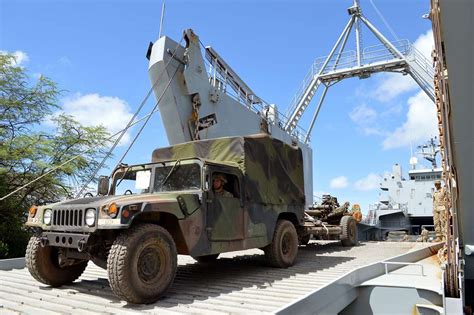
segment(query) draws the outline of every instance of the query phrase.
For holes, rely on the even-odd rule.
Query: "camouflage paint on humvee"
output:
[[[45,242],[52,246],[72,248],[91,251],[91,255],[104,256],[94,252],[100,247],[95,244],[113,236],[121,229],[126,229],[138,222],[153,222],[164,226],[172,234],[179,254],[188,254],[195,257],[223,252],[266,246],[271,242],[274,229],[278,218],[283,217],[291,221],[297,226],[304,224],[304,186],[301,150],[263,134],[246,137],[232,137],[190,142],[169,147],[157,149],[153,152],[152,163],[132,168],[150,169],[153,177],[156,167],[177,165],[178,170],[183,165],[197,163],[200,169],[190,176],[202,176],[200,187],[194,190],[178,191],[157,191],[152,178],[149,192],[141,194],[82,198],[39,207],[36,216],[28,218],[27,226],[38,228]],[[215,197],[211,188],[212,183],[211,179],[214,172],[224,173],[233,178],[229,188],[234,198]],[[87,209],[96,209],[96,219],[94,226],[86,226],[84,217]],[[109,217],[106,208],[113,203],[119,207],[118,215],[113,218]],[[43,223],[43,212],[51,208],[53,217],[50,226]],[[126,219],[123,214],[127,209],[129,215]],[[116,231],[107,234],[106,230]],[[64,235],[67,242],[62,242]],[[72,241],[67,241],[70,236]]]
[[[304,225],[304,186],[301,150],[262,134],[248,137],[232,137],[190,142],[156,150],[152,154],[152,163],[198,158],[204,162],[204,185],[211,186],[212,173],[217,172],[235,176],[238,181],[231,190],[235,198],[215,198],[211,189],[203,188],[203,202],[200,209],[179,223],[189,254],[193,256],[205,255],[248,248],[263,247],[271,242],[275,225],[279,216],[283,216],[291,220],[296,225]]]

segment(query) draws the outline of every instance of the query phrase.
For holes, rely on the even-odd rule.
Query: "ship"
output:
[[[25,258],[0,261],[0,308],[7,313],[74,313],[81,312],[108,313],[138,312],[235,314],[252,312],[286,314],[471,314],[474,303],[474,223],[472,173],[472,70],[473,45],[469,45],[473,23],[472,16],[474,1],[431,0],[431,9],[426,16],[431,20],[435,42],[435,76],[429,79],[430,86],[423,83],[416,64],[406,70],[428,94],[436,92],[435,102],[438,112],[443,173],[451,200],[450,207],[451,221],[445,243],[412,243],[366,242],[347,250],[332,247],[331,243],[313,243],[303,249],[297,265],[277,272],[259,265],[258,250],[247,252],[236,259],[231,253],[219,259],[223,263],[210,266],[199,265],[183,256],[179,257],[179,273],[169,295],[161,301],[146,307],[120,303],[112,295],[103,270],[93,265],[87,268],[83,276],[66,290],[38,285],[33,278],[25,276]],[[375,224],[364,223],[368,229],[379,229],[398,213],[400,218],[412,223],[397,225],[411,228],[430,216],[408,201],[400,203],[402,191],[411,193],[411,189],[415,189],[417,200],[431,199],[427,194],[432,192],[432,175],[439,176],[442,171],[436,167],[418,168],[413,164],[405,179],[401,167],[396,167],[382,181],[381,189],[388,197],[379,201],[380,209],[374,212]],[[269,124],[270,128],[285,126],[292,131],[319,84],[338,75],[337,79],[353,76],[366,77],[372,71],[393,70],[393,66],[403,66],[413,59],[411,53],[380,64],[381,57],[373,58],[376,62],[364,64],[358,49],[356,61],[349,64],[349,70],[330,66],[331,74],[323,73],[330,60],[340,61],[341,52],[331,59],[338,46],[337,44],[321,67],[312,67],[307,85],[295,103],[298,105],[289,125]],[[354,5],[348,9],[351,19],[337,42],[344,45],[352,25],[360,19],[374,30],[378,38],[384,38],[361,14],[358,0],[354,0]],[[255,106],[251,92],[236,76],[232,81],[239,91],[238,97],[248,99],[248,108]],[[217,123],[216,116],[205,115],[201,127],[211,127]],[[212,100],[217,101],[222,89],[212,89]],[[392,191],[397,195],[397,186],[400,191],[400,198],[389,199]],[[268,106],[268,117],[280,117]],[[385,41],[391,52],[397,52],[396,47]],[[220,86],[215,74],[211,82]],[[214,53],[215,64],[223,65]],[[422,182],[427,185],[423,199]],[[183,64],[183,59],[172,59]],[[196,67],[203,72],[205,67]],[[174,51],[166,51],[170,56]]]
[[[435,181],[442,180],[442,168],[437,166],[437,156],[439,149],[437,138],[433,138],[425,144],[418,146],[419,151],[416,153],[430,163],[429,167],[419,165],[417,157],[413,155],[410,160],[410,169],[406,178],[403,172],[402,167],[399,163],[393,165],[391,172],[387,172],[382,176],[379,184],[380,188],[379,200],[374,204],[369,205],[369,210],[367,215],[358,226],[360,240],[391,240],[400,239],[406,235],[405,240],[416,240],[424,227],[429,231],[433,231],[433,195]]]

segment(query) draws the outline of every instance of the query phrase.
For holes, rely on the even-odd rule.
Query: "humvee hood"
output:
[[[177,195],[182,195],[182,192],[174,192],[172,193],[162,193],[129,195],[107,196],[100,196],[85,198],[74,199],[56,203],[47,208],[55,209],[68,207],[66,208],[96,208],[109,203],[115,202],[118,204],[126,204],[146,202],[161,203],[176,202]],[[187,191],[186,194],[190,194]]]

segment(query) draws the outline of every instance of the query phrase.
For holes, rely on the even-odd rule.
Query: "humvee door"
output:
[[[214,241],[221,241],[240,240],[244,238],[244,217],[243,198],[241,190],[241,176],[236,172],[222,171],[218,169],[212,168],[208,173],[205,180],[209,180],[209,188],[207,202],[206,222],[209,240]],[[227,181],[223,188],[229,193],[228,196],[220,196],[212,191],[212,179],[215,173],[220,173],[226,175]]]

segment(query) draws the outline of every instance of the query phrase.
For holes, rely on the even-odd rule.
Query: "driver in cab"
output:
[[[213,176],[213,190],[216,196],[219,197],[228,197],[233,198],[233,194],[229,192],[224,189],[224,185],[227,183],[227,179],[225,175],[221,173],[215,173]]]

